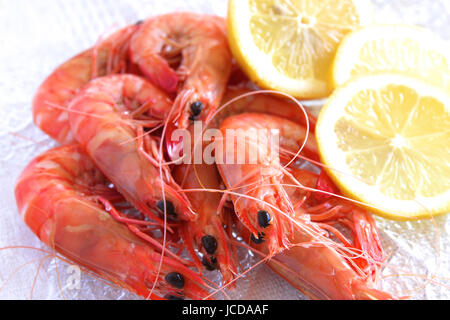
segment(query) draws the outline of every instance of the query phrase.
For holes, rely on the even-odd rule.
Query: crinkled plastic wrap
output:
[[[0,91],[1,95],[0,110],[0,197],[2,212],[0,228],[0,247],[5,249],[0,251],[0,299],[140,299],[123,289],[113,287],[106,283],[52,257],[52,253],[31,232],[18,215],[13,193],[15,182],[21,171],[34,156],[56,145],[32,124],[31,100],[39,84],[58,65],[80,51],[92,45],[101,34],[152,15],[178,10],[188,10],[226,15],[226,0],[173,0],[169,2],[154,0],[52,0],[38,1],[18,0],[14,1],[0,0],[0,27],[3,45],[0,54]],[[388,259],[381,275],[379,285],[382,289],[399,296],[409,296],[416,299],[450,299],[450,256],[450,220],[444,216],[429,220],[410,222],[398,222],[376,218]],[[423,1],[419,0],[372,0],[377,21],[395,23],[399,22],[412,23],[428,27],[446,39],[450,39],[450,2],[446,0]],[[235,290],[227,293],[229,297],[239,299],[306,299],[303,295],[270,271],[264,265],[260,265],[240,279]],[[246,268],[255,264],[259,259],[245,250],[240,250],[240,263]],[[211,271],[208,276],[217,281],[218,275]],[[224,294],[218,294],[215,298],[225,298]]]

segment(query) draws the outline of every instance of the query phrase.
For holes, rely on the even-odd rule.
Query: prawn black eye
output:
[[[167,276],[165,278],[166,281],[172,286],[176,288],[181,289],[183,288],[185,284],[185,280],[183,276],[179,273],[175,272],[174,272],[167,274]]]
[[[257,239],[252,233],[251,236],[251,240],[256,244],[260,244],[264,242],[265,241],[264,238],[264,233],[259,233]]]
[[[156,205],[160,211],[164,213],[166,209],[166,211],[167,215],[172,219],[176,219],[177,215],[175,211],[175,208],[172,202],[168,200],[165,201],[161,200],[159,201],[158,201]]]
[[[202,111],[204,107],[204,104],[201,102],[199,101],[195,101],[197,102],[193,102],[190,107],[192,114],[194,117],[199,116]]]
[[[269,227],[271,219],[271,218],[270,214],[266,211],[262,210],[258,212],[258,221],[259,225],[263,228],[265,228]]]
[[[142,20],[140,20],[136,22],[135,25],[138,26],[142,24],[143,24],[144,21]]]
[[[210,235],[205,235],[207,236],[202,237],[201,241],[204,248],[205,248],[206,252],[210,254],[214,254],[216,252],[218,244],[216,238]]]

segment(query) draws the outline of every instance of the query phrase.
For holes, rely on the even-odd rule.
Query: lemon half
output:
[[[329,174],[345,194],[364,203],[374,211],[386,217],[397,219],[417,219],[450,212],[450,97],[445,91],[414,78],[398,75],[378,75],[358,78],[338,88],[331,97],[319,115],[316,134],[320,153],[323,162],[330,167]]]
[[[375,25],[362,28],[346,36],[338,48],[333,69],[333,80],[336,87],[355,77],[371,75],[379,73],[397,73],[424,79],[429,83],[446,89],[450,92],[450,48],[447,43],[430,31],[416,26],[400,25]]]
[[[372,22],[372,12],[368,1],[364,0],[246,0],[230,0],[228,15],[228,35],[231,49],[240,66],[255,83],[264,88],[282,91],[298,98],[321,98],[330,94],[333,86],[331,73],[332,65],[338,44],[347,33],[362,25]]]

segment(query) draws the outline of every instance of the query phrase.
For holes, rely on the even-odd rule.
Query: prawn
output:
[[[344,253],[340,252],[338,245],[326,237],[317,235],[312,235],[296,230],[290,235],[290,240],[294,245],[290,248],[270,257],[270,250],[265,242],[258,244],[248,240],[249,245],[266,260],[266,264],[269,268],[311,299],[320,300],[390,300],[397,299],[388,293],[375,288],[375,277],[368,277],[363,273],[356,271],[352,264],[351,258],[347,258]],[[249,232],[242,224],[238,223],[239,234],[245,239],[250,239]],[[310,228],[314,228],[314,222],[311,222]]]
[[[79,90],[91,80],[98,77],[110,74],[127,72],[130,73],[138,73],[138,68],[131,63],[128,58],[128,48],[130,39],[139,26],[132,25],[115,32],[106,38],[101,40],[93,47],[77,55],[64,63],[53,71],[49,77],[40,85],[34,97],[32,105],[34,123],[42,130],[52,138],[62,144],[70,143],[75,141],[70,130],[67,111],[68,106],[71,101]]]
[[[323,168],[319,174],[309,171],[293,167],[287,168],[291,175],[287,177],[286,185],[292,185],[292,179],[295,179],[295,184],[299,183],[308,190],[304,191],[296,186],[292,187],[286,187],[291,199],[296,199],[296,217],[305,217],[311,221],[320,224],[329,234],[333,234],[347,249],[353,252],[364,253],[359,257],[354,257],[351,262],[356,271],[362,271],[366,277],[376,276],[379,270],[378,266],[383,263],[384,258],[384,254],[379,236],[374,219],[370,216],[366,210],[356,205],[343,197],[339,190],[330,179]],[[318,192],[311,192],[311,190],[318,190]],[[343,234],[350,234],[347,237]],[[342,233],[341,230],[347,230]]]
[[[118,196],[108,186],[109,182],[79,145],[74,144],[52,149],[37,157],[28,165],[19,178],[15,190],[15,195],[20,215],[31,230],[47,245],[72,261],[92,271],[102,278],[108,280],[145,298],[160,299],[160,298],[173,299],[189,298],[198,299],[206,296],[205,281],[188,267],[188,262],[167,255],[161,256],[161,247],[155,241],[151,243],[144,241],[133,233],[130,229],[112,216],[110,208],[104,207],[108,200]],[[161,259],[165,262],[160,270],[158,266]]]
[[[215,164],[181,164],[174,168],[172,172],[175,180],[180,184],[183,189],[187,189],[186,195],[192,204],[192,208],[198,214],[198,220],[186,222],[181,228],[184,241],[188,250],[198,265],[202,264],[207,270],[211,270],[219,269],[223,277],[224,284],[234,279],[236,273],[236,258],[232,249],[230,246],[228,237],[223,227],[221,203],[223,197],[217,192],[195,191],[200,189],[209,190],[219,190],[221,186],[221,180]],[[195,252],[194,243],[197,248],[203,257],[201,261]]]
[[[151,128],[164,119],[171,110],[172,103],[166,94],[141,77],[130,75],[113,75],[93,80],[81,90],[69,105],[69,119],[72,132],[77,140],[85,149],[96,165],[117,188],[122,195],[141,212],[157,221],[166,223],[166,219],[162,220],[158,215],[164,213],[169,220],[191,220],[195,218],[195,214],[191,211],[189,202],[179,186],[172,178],[169,167],[161,162],[163,156],[158,148],[158,139],[145,132],[145,128]]]
[[[227,83],[231,73],[232,57],[228,44],[224,19],[217,16],[184,12],[156,16],[148,19],[141,24],[138,31],[132,37],[130,47],[130,54],[132,62],[138,65],[145,76],[168,93],[177,93],[175,102],[177,113],[174,119],[178,128],[187,128],[191,120],[206,120],[218,106],[225,91]]]
[[[291,187],[285,187],[292,201],[298,204],[294,219],[304,224],[308,223],[326,232],[321,235],[313,236],[296,229],[290,240],[295,245],[288,250],[283,251],[268,262],[268,266],[275,272],[283,277],[295,287],[312,298],[317,299],[396,299],[388,293],[375,289],[376,279],[380,272],[380,266],[384,260],[384,255],[375,222],[365,209],[358,207],[350,201],[330,195],[341,195],[323,170],[318,174],[309,171],[296,168],[288,168],[294,178],[305,188]],[[253,245],[263,252],[268,252],[263,246]],[[291,179],[286,177],[285,185],[292,185]],[[326,193],[311,192],[311,190],[325,191]]]
[[[295,212],[286,190],[282,187],[283,179],[285,174],[278,155],[273,153],[268,144],[258,146],[258,130],[270,130],[275,129],[279,130],[280,146],[292,150],[298,150],[304,144],[304,151],[313,152],[318,149],[313,138],[306,141],[307,131],[303,126],[289,120],[271,115],[259,113],[244,113],[226,118],[219,127],[224,138],[223,147],[225,151],[224,158],[217,165],[221,176],[228,190],[234,190],[235,194],[231,195],[236,213],[243,225],[248,228],[255,243],[260,243],[267,240],[270,254],[273,255],[290,246],[288,236],[293,227],[292,218]],[[245,161],[249,159],[249,155],[253,154],[256,163],[247,162],[242,164],[230,163],[226,159],[232,159],[239,153],[246,155]],[[251,135],[245,135],[242,142],[239,136],[239,130],[251,130],[255,131],[246,131]],[[238,136],[230,136],[226,131],[235,131]],[[233,146],[233,154],[229,154],[229,146]]]
[[[282,163],[287,158],[283,154],[267,163],[260,161],[256,164],[217,164],[228,189],[236,190],[231,197],[233,201],[236,214],[240,221],[240,232],[258,252],[265,257],[269,266],[297,288],[312,298],[321,299],[389,299],[394,298],[388,294],[372,288],[384,256],[375,223],[365,210],[342,198],[333,198],[332,194],[340,194],[323,170],[320,175],[291,166],[292,160],[286,169]],[[240,128],[271,129],[279,129],[282,152],[292,154],[301,147],[306,136],[304,127],[287,119],[272,115],[256,113],[245,113],[225,119],[220,126],[221,131]],[[257,159],[267,159],[269,154],[264,145],[257,145],[254,149],[247,148],[257,140],[247,139],[244,145],[246,150],[255,150],[262,155]],[[337,227],[341,224],[351,235],[350,241]],[[317,149],[306,144],[306,148],[311,152]],[[314,136],[311,134],[309,142],[314,145]],[[325,191],[315,195],[312,190]]]

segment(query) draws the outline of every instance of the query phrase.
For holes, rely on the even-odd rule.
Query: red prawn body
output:
[[[132,64],[128,57],[128,52],[129,42],[133,33],[137,30],[137,25],[131,25],[113,33],[104,39],[99,40],[98,44],[70,59],[55,69],[39,87],[34,97],[32,105],[34,123],[42,130],[52,138],[62,144],[66,144],[76,142],[70,130],[68,116],[68,108],[69,104],[78,92],[90,81],[95,78],[111,74],[122,73],[139,73],[138,68]]]
[[[373,288],[384,258],[381,244],[374,220],[367,212],[350,201],[339,197],[339,192],[323,170],[320,176],[312,172],[295,168],[291,161],[289,167],[283,166],[281,159],[273,159],[267,163],[262,161],[269,158],[269,152],[259,145],[256,152],[262,152],[262,160],[256,164],[218,164],[219,170],[228,190],[233,190],[231,197],[240,225],[239,230],[254,248],[264,255],[270,267],[297,288],[312,298],[319,299],[394,299],[391,295]],[[316,152],[314,136],[310,131],[309,142],[304,144],[306,130],[301,125],[284,118],[268,114],[252,113],[242,113],[225,119],[220,126],[222,133],[225,129],[252,128],[276,129],[280,131],[280,146],[291,154],[296,154],[303,144],[303,152]],[[350,238],[345,237],[334,225],[340,224],[350,232]],[[259,217],[261,212],[270,217],[270,223],[262,223]],[[249,140],[245,143],[246,147],[256,141]]]
[[[70,105],[69,118],[71,129],[77,141],[82,145],[98,167],[118,189],[125,198],[139,210],[156,221],[164,222],[158,215],[166,212],[173,219],[189,220],[195,218],[195,214],[191,211],[188,199],[180,192],[180,188],[173,180],[167,167],[160,165],[163,155],[159,154],[158,140],[149,135],[144,134],[144,126],[152,125],[154,120],[161,123],[172,107],[172,103],[165,93],[144,79],[133,75],[112,75],[91,81],[75,98]],[[131,117],[137,110],[142,115],[141,120]]]
[[[98,169],[79,145],[68,145],[50,150],[39,156],[28,165],[19,178],[15,190],[16,199],[20,214],[32,231],[47,245],[70,260],[92,271],[100,277],[113,282],[145,298],[154,298],[175,296],[199,299],[207,295],[203,280],[178,259],[165,256],[163,268],[158,271],[158,264],[162,257],[158,248],[136,236],[127,226],[115,220],[98,199],[102,198],[107,200],[108,195],[117,196],[108,186],[109,182]],[[168,280],[175,274],[182,278],[183,287],[178,283]],[[156,283],[154,291],[152,287]]]
[[[130,51],[131,60],[138,65],[145,76],[162,89],[177,96],[175,103],[177,112],[174,116],[175,127],[186,129],[192,120],[200,120],[205,121],[218,107],[226,88],[231,71],[232,56],[228,44],[224,19],[213,15],[178,12],[152,17],[146,20],[140,25],[138,30],[131,40]]]
[[[231,282],[235,277],[237,273],[235,253],[224,229],[223,214],[221,206],[222,196],[218,191],[221,186],[221,180],[215,164],[201,164],[182,164],[175,167],[172,172],[175,179],[181,186],[185,190],[187,190],[186,194],[192,204],[193,209],[197,214],[199,218],[194,221],[189,221],[182,226],[182,237],[187,248],[199,267],[204,266],[209,270],[218,269],[221,273],[225,284]],[[196,256],[195,247],[199,250],[203,257],[202,261]],[[210,190],[217,190],[211,193]]]

